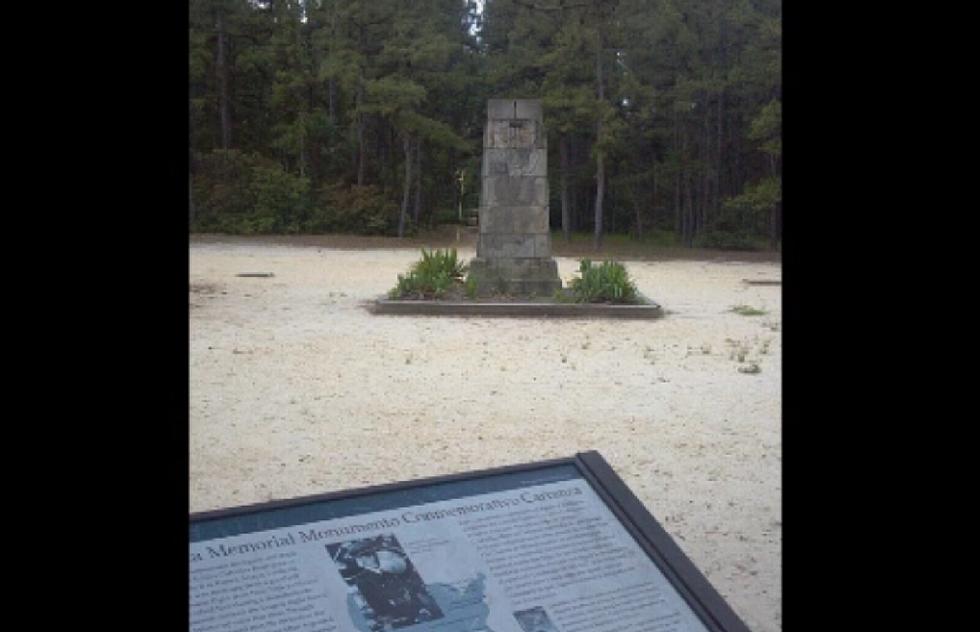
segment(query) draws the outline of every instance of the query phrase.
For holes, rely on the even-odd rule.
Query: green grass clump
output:
[[[634,303],[638,302],[637,291],[624,266],[617,262],[606,261],[594,266],[589,259],[585,259],[580,262],[580,277],[573,279],[570,284],[570,289],[576,301],[583,303]]]
[[[466,265],[459,260],[455,249],[427,251],[423,247],[421,260],[413,264],[409,272],[405,275],[398,275],[398,282],[395,288],[389,291],[389,298],[439,298],[455,285],[461,283],[466,271]]]
[[[751,306],[745,305],[737,305],[732,307],[730,311],[745,316],[756,316],[763,315],[767,313],[765,310],[759,309]]]

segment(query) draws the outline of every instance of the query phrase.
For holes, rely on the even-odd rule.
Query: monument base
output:
[[[561,280],[558,274],[556,262],[550,258],[500,258],[488,259],[477,257],[469,261],[469,278],[475,279],[478,295],[485,296],[496,294],[508,294],[514,296],[551,296],[562,287]]]

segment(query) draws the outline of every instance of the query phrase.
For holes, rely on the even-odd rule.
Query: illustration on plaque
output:
[[[515,612],[514,615],[524,632],[558,632],[545,611],[542,607],[535,607],[530,609]]]
[[[421,577],[394,535],[386,534],[380,536],[327,545],[327,550],[345,582],[354,589],[349,597],[349,603],[353,602],[371,632],[381,632],[443,618],[443,612],[428,591]]]

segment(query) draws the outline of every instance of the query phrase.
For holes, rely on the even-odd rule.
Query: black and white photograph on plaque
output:
[[[345,582],[356,590],[355,600],[359,605],[362,614],[373,630],[379,631],[400,628],[442,618],[443,613],[428,591],[414,565],[394,535],[387,534],[379,536],[326,545],[329,554]]]
[[[530,609],[514,612],[514,615],[524,632],[558,632],[558,630],[550,620],[547,614],[543,608],[539,606]]]

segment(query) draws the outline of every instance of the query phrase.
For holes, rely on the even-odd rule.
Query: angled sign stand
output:
[[[613,630],[747,632],[745,625],[597,452],[572,457],[195,514],[190,515],[190,629],[195,632],[242,630],[373,632],[404,629],[408,632],[604,632]]]

